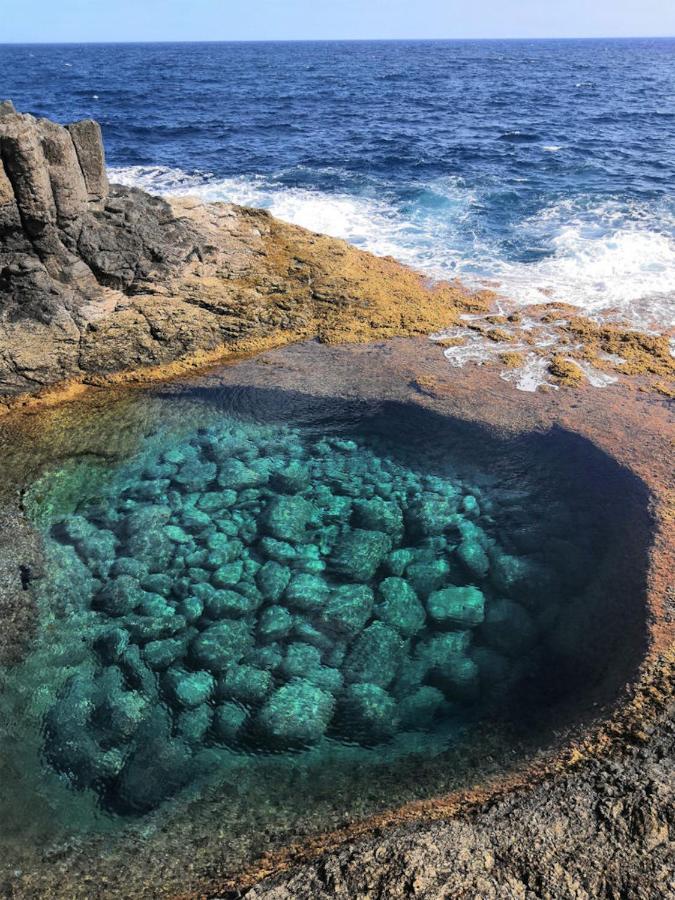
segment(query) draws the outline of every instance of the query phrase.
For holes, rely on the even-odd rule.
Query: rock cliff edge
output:
[[[315,336],[323,340],[364,340],[401,334],[428,333],[455,320],[458,309],[485,308],[484,299],[452,285],[427,286],[423,279],[390,259],[377,259],[342,242],[281,223],[263,211],[222,204],[205,205],[190,199],[166,201],[138,190],[108,185],[100,126],[90,119],[63,127],[51,121],[17,113],[10,101],[0,104],[0,396],[32,393],[70,379],[89,380],[150,366],[166,366],[181,360],[215,358],[231,353]]]

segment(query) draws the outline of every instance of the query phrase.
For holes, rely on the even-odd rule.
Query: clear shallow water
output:
[[[213,838],[214,816],[234,868],[283,839],[450,788],[497,753],[491,733],[535,734],[555,706],[570,700],[582,708],[620,654],[626,661],[634,655],[634,578],[626,580],[615,530],[622,528],[617,474],[600,453],[563,432],[506,440],[410,406],[314,399],[273,390],[167,391],[135,403],[135,421],[122,409],[99,410],[68,431],[69,448],[31,478],[22,502],[44,539],[46,567],[32,585],[39,600],[39,629],[25,662],[0,674],[0,760],[9,789],[2,799],[8,865],[30,856],[31,847],[56,846],[101,831],[115,834],[131,827],[140,849],[172,831],[164,817],[142,831],[148,816],[171,817],[189,800],[190,835],[182,852]]]
[[[21,109],[63,120],[90,115],[102,122],[113,178],[163,193],[195,192],[204,197],[269,207],[278,217],[347,239],[376,253],[390,254],[433,275],[495,279],[516,303],[562,300],[595,312],[615,309],[639,324],[673,324],[675,265],[674,143],[675,41],[660,40],[527,41],[76,46],[0,46],[0,83]]]

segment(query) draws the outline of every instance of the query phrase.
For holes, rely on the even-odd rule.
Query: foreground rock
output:
[[[100,128],[93,120],[65,126],[17,113],[8,101],[0,106],[0,397],[30,392],[70,379],[88,380],[149,366],[164,366],[182,360],[207,362],[235,351],[251,350],[314,336],[326,341],[357,340],[433,331],[454,321],[459,308],[485,308],[482,300],[448,284],[431,290],[420,277],[389,259],[378,259],[338,241],[278,222],[266,213],[225,204],[204,205],[188,199],[167,202],[135,189],[108,186]]]

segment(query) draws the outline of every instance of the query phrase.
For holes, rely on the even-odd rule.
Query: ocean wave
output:
[[[521,228],[525,239],[548,243],[549,253],[544,258],[525,264],[498,260],[494,274],[505,284],[508,294],[524,304],[545,302],[555,299],[607,317],[615,312],[642,327],[675,326],[675,211],[667,208],[612,200],[593,202],[582,196],[552,204],[536,216],[523,222]]]
[[[511,143],[535,143],[542,139],[540,135],[527,133],[515,130],[515,131],[505,132],[498,137],[499,141]]]
[[[408,200],[292,186],[264,176],[236,176],[220,179],[209,173],[187,173],[180,169],[155,166],[112,169],[110,179],[160,194],[195,195],[206,201],[224,201],[264,208],[282,220],[337,237],[381,256],[392,256],[434,278],[458,277],[472,286],[494,285],[515,306],[561,301],[603,317],[622,317],[643,328],[675,326],[675,208],[662,204],[599,200],[582,195],[551,203],[535,215],[518,221],[511,230],[522,246],[541,248],[531,261],[509,259],[505,238],[487,235],[477,224],[485,197],[456,178],[442,178],[417,187]]]

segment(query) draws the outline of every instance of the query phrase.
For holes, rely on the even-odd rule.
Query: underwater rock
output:
[[[333,570],[347,579],[364,582],[372,579],[391,548],[391,539],[382,532],[354,529],[341,537],[335,546],[330,558],[330,565]]]
[[[310,483],[310,474],[308,469],[304,466],[298,463],[294,463],[284,469],[275,471],[271,479],[271,486],[276,490],[289,494],[299,493],[307,489]]]
[[[474,519],[480,518],[481,510],[479,503],[475,496],[471,495],[467,495],[462,499],[461,507],[463,514],[469,518]]]
[[[287,636],[293,627],[293,618],[291,614],[284,606],[274,605],[266,608],[262,611],[258,619],[256,634],[258,640],[264,643],[277,641]]]
[[[283,564],[290,564],[294,562],[297,556],[297,550],[289,543],[285,541],[281,541],[268,537],[263,537],[260,541],[259,546],[261,553],[268,558]]]
[[[274,691],[256,716],[255,725],[261,736],[270,744],[280,746],[300,746],[312,744],[319,740],[326,732],[335,707],[335,701],[332,695],[313,684],[301,678],[296,678]]]
[[[426,620],[425,611],[415,592],[406,580],[396,577],[389,577],[380,582],[379,589],[382,600],[378,604],[375,611],[378,618],[397,629],[405,637],[410,637],[416,634],[424,627]]]
[[[213,717],[213,712],[208,704],[202,704],[194,708],[185,710],[176,716],[175,724],[176,736],[190,744],[199,744],[203,741],[212,725]]]
[[[481,636],[490,647],[509,656],[517,656],[528,649],[535,643],[537,636],[536,626],[528,611],[521,605],[513,601],[503,599],[494,601],[488,605],[484,622],[480,630]]]
[[[128,631],[133,641],[137,643],[142,644],[155,640],[171,637],[183,631],[187,624],[184,618],[174,612],[173,608],[167,607],[165,615],[159,617],[152,615],[141,615],[134,613],[124,617],[124,626]]]
[[[241,735],[244,730],[248,718],[248,714],[245,708],[238,703],[230,702],[226,702],[216,706],[213,717],[213,731],[216,739],[226,744],[234,744]]]
[[[431,619],[441,627],[469,628],[477,626],[483,621],[485,602],[483,594],[479,589],[473,586],[451,587],[432,592],[427,599],[426,604],[428,613]]]
[[[483,547],[476,541],[471,541],[465,538],[457,548],[456,553],[458,558],[464,566],[470,575],[478,579],[485,578],[488,572],[490,564],[488,556]]]
[[[320,615],[321,624],[330,632],[345,637],[353,637],[363,629],[373,611],[374,597],[372,589],[366,585],[360,584],[339,585],[331,594],[330,598],[321,610]]]
[[[416,562],[407,566],[405,570],[405,577],[407,581],[419,597],[425,598],[432,592],[440,588],[448,577],[450,570],[448,562],[444,559],[439,559],[429,562]]]
[[[192,776],[191,765],[192,753],[186,741],[169,737],[171,727],[169,717],[161,707],[157,707],[137,733],[134,749],[129,756],[119,777],[108,792],[108,803],[121,813],[143,813],[153,810],[190,781]]]
[[[208,701],[213,695],[215,688],[215,681],[212,675],[205,671],[190,671],[172,666],[163,676],[163,687],[172,702],[181,707],[192,708]]]
[[[401,577],[404,573],[406,568],[415,558],[415,551],[411,548],[400,548],[391,552],[386,559],[385,566],[392,576]]]
[[[124,616],[134,611],[140,604],[143,597],[147,596],[136,579],[127,575],[122,575],[107,582],[94,598],[93,606],[104,611],[110,616]]]
[[[211,579],[212,583],[217,587],[227,588],[236,586],[242,579],[244,573],[242,560],[238,560],[220,567],[212,574]]]
[[[357,637],[347,657],[343,670],[345,679],[350,682],[368,682],[386,689],[393,680],[403,655],[405,643],[397,631],[379,621],[375,621]]]
[[[368,500],[356,500],[353,505],[352,518],[356,527],[369,531],[377,531],[387,533],[395,543],[401,538],[403,531],[403,517],[400,507],[395,502],[388,502],[378,497]]]
[[[271,689],[272,685],[272,678],[269,671],[244,664],[236,664],[229,667],[219,680],[217,691],[220,698],[234,700],[244,704],[254,704],[262,702]]]
[[[261,523],[266,532],[274,538],[283,542],[303,541],[305,535],[306,527],[314,511],[312,505],[302,497],[296,496],[277,496],[269,502],[261,518]]]
[[[453,497],[441,496],[434,494],[429,494],[422,497],[411,505],[406,511],[405,520],[407,529],[413,537],[418,538],[434,535],[440,535],[454,522],[457,509],[457,500]]]
[[[201,492],[206,491],[211,483],[215,480],[217,472],[216,464],[210,462],[204,462],[194,459],[184,463],[173,477],[173,481],[184,491],[189,492]]]
[[[283,654],[280,643],[273,642],[262,647],[258,646],[251,649],[241,658],[243,662],[254,666],[274,672],[281,666],[283,659]]]
[[[415,691],[402,699],[397,707],[401,722],[401,727],[406,730],[426,730],[431,728],[438,714],[445,702],[445,695],[438,689],[429,685],[422,685]]]
[[[291,571],[287,566],[283,566],[279,563],[273,560],[269,560],[260,568],[256,575],[256,582],[264,599],[273,602],[278,601],[289,583],[291,576]]]
[[[340,699],[336,725],[343,734],[364,744],[379,743],[393,736],[399,727],[399,718],[396,700],[380,686],[370,683],[349,684]]]
[[[239,492],[249,488],[255,487],[263,483],[267,480],[263,474],[245,465],[241,460],[233,459],[227,459],[220,464],[218,474],[218,482],[219,486],[225,489]]]
[[[174,551],[173,541],[167,529],[155,530],[143,530],[137,529],[126,540],[126,550],[129,556],[133,556],[146,566],[151,573],[162,573],[169,567]]]
[[[148,642],[143,648],[143,657],[150,668],[159,671],[167,668],[177,660],[185,656],[187,649],[187,640],[184,638],[169,638],[161,640]]]
[[[129,633],[124,628],[118,627],[107,627],[98,634],[93,642],[93,648],[97,653],[103,663],[108,664],[117,662],[129,645]]]
[[[469,647],[472,637],[471,632],[464,630],[430,635],[419,641],[415,648],[415,657],[424,663],[428,670],[443,666],[447,660],[464,656]]]
[[[210,619],[217,620],[248,616],[257,606],[255,601],[241,593],[231,590],[216,590],[210,595],[204,599],[204,612]]]
[[[285,591],[284,598],[289,606],[304,611],[319,614],[326,602],[329,592],[329,588],[325,580],[317,576],[309,574],[300,574],[292,577]]]
[[[248,623],[243,620],[234,620],[211,625],[192,641],[189,650],[190,659],[197,667],[201,666],[214,672],[220,672],[231,664],[239,661],[253,643]]]

